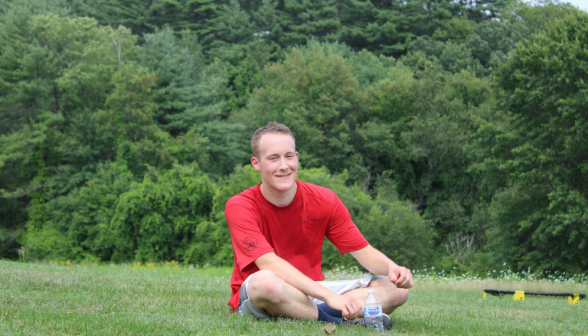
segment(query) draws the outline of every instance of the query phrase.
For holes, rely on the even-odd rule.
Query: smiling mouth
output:
[[[282,175],[277,175],[275,176],[281,178],[285,177],[288,177],[292,174],[290,173]]]

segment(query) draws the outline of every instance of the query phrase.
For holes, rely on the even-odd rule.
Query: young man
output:
[[[231,280],[232,294],[229,304],[233,309],[262,318],[283,316],[298,319],[312,319],[337,323],[347,320],[351,321],[363,317],[362,304],[367,296],[367,288],[374,289],[381,302],[384,313],[390,314],[408,299],[408,290],[414,283],[409,269],[397,265],[383,254],[369,245],[351,220],[349,212],[337,196],[328,189],[296,180],[299,156],[295,149],[295,138],[285,125],[271,122],[255,132],[251,141],[253,156],[250,163],[261,174],[262,183],[229,199],[226,205],[225,214],[232,238],[235,264]],[[321,269],[321,247],[325,236],[343,253],[349,252],[364,267],[371,272],[380,276],[352,281],[339,281],[325,282]],[[384,314],[386,326],[391,327],[391,320]]]

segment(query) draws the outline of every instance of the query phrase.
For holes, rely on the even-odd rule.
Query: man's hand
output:
[[[379,251],[374,248],[370,245],[358,251],[351,252],[351,255],[365,268],[374,274],[383,275],[387,274],[391,282],[395,284],[399,288],[403,288],[407,289],[413,287],[413,279],[411,271],[405,267],[399,266]]]
[[[329,297],[325,302],[330,308],[341,311],[343,316],[348,320],[353,320],[359,317],[359,315],[362,310],[362,304],[355,298],[351,296],[347,296],[335,294]]]
[[[407,289],[413,287],[413,278],[410,269],[400,266],[394,266],[389,269],[388,276],[391,282],[395,284],[397,288],[405,288]]]
[[[350,320],[356,319],[359,315],[362,309],[361,303],[355,297],[339,295],[325,287],[310,279],[290,264],[273,253],[267,253],[255,260],[255,263],[260,270],[270,270],[278,277],[291,286],[300,291],[304,302],[311,302],[306,295],[322,300],[331,308],[341,311],[344,317]],[[285,315],[291,317],[296,315]]]

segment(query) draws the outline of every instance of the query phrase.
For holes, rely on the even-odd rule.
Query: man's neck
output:
[[[287,191],[281,192],[283,191],[278,191],[268,186],[268,184],[262,182],[260,189],[263,196],[267,201],[279,207],[284,207],[289,205],[293,200],[296,194],[297,188],[297,183],[294,183],[291,189]]]

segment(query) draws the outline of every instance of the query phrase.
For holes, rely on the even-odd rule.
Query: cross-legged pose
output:
[[[251,142],[253,155],[251,163],[261,176],[261,183],[231,198],[226,204],[225,214],[231,234],[235,263],[231,281],[232,293],[229,305],[241,313],[254,315],[260,318],[275,317],[288,317],[296,319],[311,319],[330,322],[356,321],[361,324],[363,314],[362,303],[366,300],[368,288],[373,289],[381,301],[384,313],[389,314],[407,301],[409,288],[414,284],[410,269],[399,266],[369,244],[352,221],[348,210],[337,196],[329,189],[296,180],[299,155],[295,148],[295,138],[285,125],[271,122],[254,132]],[[325,281],[321,268],[321,249],[325,236],[343,253],[350,253],[364,268],[377,275],[370,278],[346,281]],[[385,327],[391,328],[390,317],[384,315]]]

